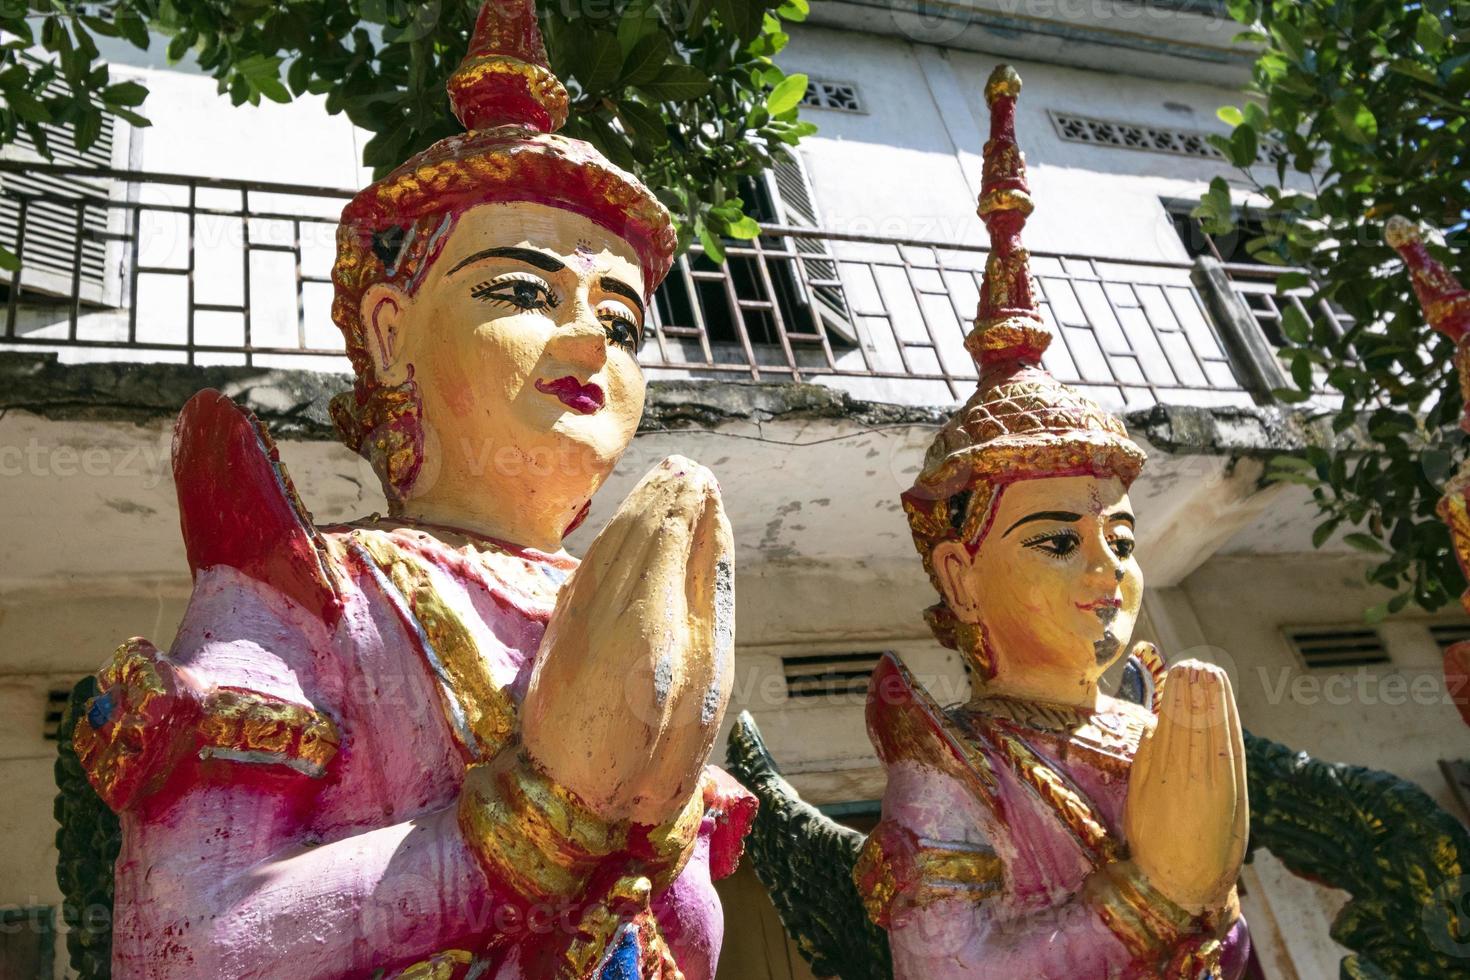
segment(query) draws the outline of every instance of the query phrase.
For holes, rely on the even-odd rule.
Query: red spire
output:
[[[446,84],[454,112],[466,129],[472,131],[512,125],[525,127],[537,132],[555,132],[567,120],[567,93],[550,69],[536,16],[534,0],[487,0],[480,12],[465,59]]]
[[[1443,265],[1431,256],[1423,242],[1419,229],[1411,222],[1401,216],[1395,216],[1389,219],[1385,229],[1385,240],[1401,255],[1409,270],[1416,295],[1431,327],[1447,335],[1457,343],[1470,331],[1470,294]]]
[[[1050,337],[1044,327],[1029,266],[1029,255],[1022,242],[1022,231],[1033,206],[1026,177],[1025,158],[1018,145],[1014,128],[1016,104],[1021,88],[1021,78],[1010,65],[998,65],[988,80],[984,94],[991,111],[991,133],[984,149],[984,167],[978,213],[986,225],[991,244],[974,328],[965,344],[982,368],[1009,363],[1039,364]]]

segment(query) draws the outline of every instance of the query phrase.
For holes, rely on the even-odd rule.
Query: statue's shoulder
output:
[[[172,461],[184,542],[191,571],[226,565],[279,591],[330,623],[340,615],[342,602],[329,551],[297,493],[266,426],[219,391],[207,389],[196,394],[182,409],[175,426]]]
[[[866,719],[870,738],[885,767],[908,761],[938,771],[963,783],[981,800],[992,800],[996,790],[996,774],[983,748],[969,736],[950,711],[939,705],[895,655],[889,653],[881,657],[870,678],[866,712]]]

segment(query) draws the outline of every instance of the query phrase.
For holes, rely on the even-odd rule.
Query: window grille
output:
[[[1286,629],[1287,641],[1308,669],[1343,669],[1390,662],[1387,649],[1376,630],[1363,627],[1307,627]]]
[[[881,658],[882,652],[852,652],[783,657],[781,661],[789,698],[827,698],[863,695],[867,692],[869,677]]]
[[[1225,156],[1208,141],[1209,132],[1171,128],[1109,120],[1051,111],[1050,115],[1059,138],[1068,142],[1173,154],[1211,160],[1223,160]],[[1286,155],[1285,146],[1278,141],[1268,137],[1260,140],[1257,157],[1257,163],[1273,163]]]
[[[79,301],[98,305],[117,306],[117,277],[108,262],[109,223],[114,214],[105,205],[116,183],[109,179],[50,175],[26,172],[0,174],[0,244],[25,258],[21,284],[25,291],[65,298],[73,295],[73,276],[76,269]],[[100,170],[113,169],[116,147],[126,138],[126,124],[104,114],[99,138],[86,150],[76,148],[74,126],[63,123],[41,123],[54,163]],[[46,159],[24,127],[20,127],[13,142],[0,149],[3,159],[45,163]],[[64,83],[58,80],[45,87],[44,96],[67,95]],[[22,208],[21,198],[26,197],[24,241],[18,241]]]
[[[856,85],[852,82],[811,79],[801,102],[803,107],[825,109],[858,113],[866,113],[866,109],[861,101]]]

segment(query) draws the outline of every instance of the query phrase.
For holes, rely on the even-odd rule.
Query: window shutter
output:
[[[824,239],[793,236],[790,240],[792,250],[803,256],[800,260],[818,312],[826,326],[849,342],[857,342],[857,336],[850,319],[837,265]],[[774,155],[770,176],[772,192],[782,223],[792,227],[817,230],[822,228],[808,176],[799,158],[795,153],[783,148]]]
[[[116,305],[117,277],[108,262],[108,231],[114,216],[106,205],[117,182],[111,179],[51,175],[33,172],[4,172],[0,174],[0,243],[24,258],[20,282],[25,290],[67,298],[72,292],[73,271],[77,264],[77,222],[80,209],[82,224],[79,285],[81,302],[99,305]],[[116,144],[126,138],[126,124],[104,114],[100,136],[86,151],[76,149],[72,124],[42,124],[54,160],[47,161],[24,128],[18,129],[16,141],[0,148],[0,158],[19,162],[48,163],[91,169],[112,169]],[[21,209],[19,196],[40,195],[67,198],[65,202],[32,200],[27,204],[24,242],[17,242]],[[58,80],[46,88],[46,95],[68,94],[64,84]]]

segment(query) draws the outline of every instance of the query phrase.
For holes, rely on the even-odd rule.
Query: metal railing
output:
[[[44,347],[93,358],[345,368],[340,337],[330,322],[330,274],[337,212],[351,192],[330,188],[0,161],[0,242],[21,258],[21,268],[0,279],[7,291],[1,347]],[[986,249],[977,246],[766,225],[756,240],[728,243],[724,266],[708,260],[697,243],[678,262],[656,298],[641,358],[650,376],[799,381],[819,380],[890,400],[942,403],[964,398],[976,383],[975,366],[962,344],[977,302]],[[1032,253],[1032,265],[1054,340],[1046,364],[1059,379],[1086,388],[1114,406],[1141,407],[1157,402],[1252,403],[1186,264]]]

